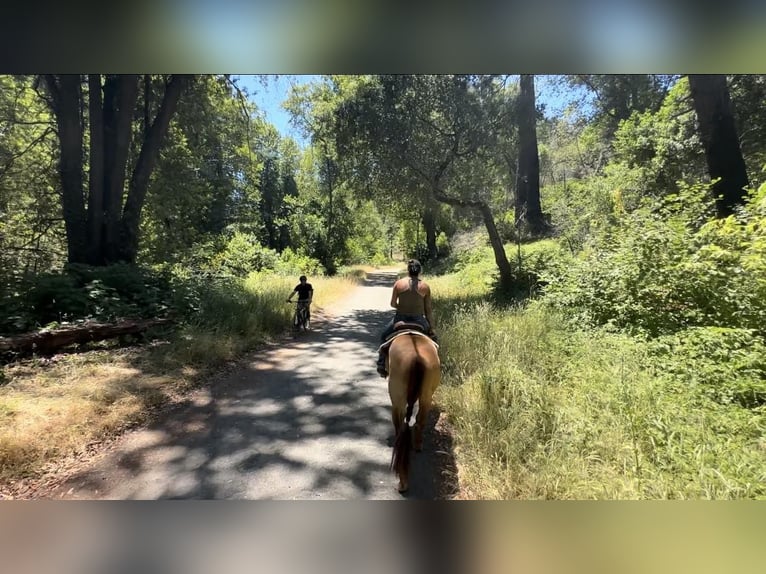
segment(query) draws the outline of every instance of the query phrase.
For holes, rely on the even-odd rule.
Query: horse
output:
[[[436,344],[427,337],[417,333],[399,334],[391,343],[389,351],[389,379],[388,386],[392,407],[392,419],[395,435],[391,464],[391,469],[399,478],[398,492],[403,493],[408,490],[409,482],[410,457],[414,439],[414,447],[417,452],[422,451],[424,429],[432,404],[432,397],[440,382],[440,362]],[[419,403],[413,432],[409,429],[415,401]]]

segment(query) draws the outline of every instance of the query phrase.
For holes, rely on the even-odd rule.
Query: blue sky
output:
[[[264,80],[256,76],[240,75],[238,81],[238,85],[246,90],[250,98],[264,114],[266,120],[275,126],[283,136],[291,136],[301,145],[306,145],[306,141],[302,134],[290,124],[290,114],[282,108],[282,104],[289,94],[290,89],[293,85],[309,83],[320,79],[321,75],[291,75],[267,76]],[[547,108],[547,115],[559,114],[570,100],[567,93],[562,93],[558,90],[553,89],[545,77],[537,76],[535,82],[536,94],[538,103],[545,103]]]
[[[282,108],[282,104],[288,96],[290,89],[293,85],[309,83],[320,79],[321,75],[289,75],[269,76],[264,79],[254,76],[240,75],[238,81],[238,85],[246,89],[250,98],[264,114],[267,121],[275,126],[283,136],[291,136],[301,145],[307,143],[300,131],[290,125],[290,114]]]

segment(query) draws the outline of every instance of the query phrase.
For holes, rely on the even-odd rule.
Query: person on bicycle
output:
[[[307,277],[303,274],[299,279],[299,284],[294,289],[287,300],[288,303],[291,303],[293,297],[297,292],[298,298],[297,302],[298,306],[304,305],[307,311],[307,315],[310,319],[310,307],[313,297],[313,288],[311,284],[307,282]]]
[[[401,321],[419,324],[424,333],[428,334],[432,339],[437,340],[433,330],[434,324],[432,310],[431,293],[429,285],[418,277],[423,267],[417,259],[410,259],[407,266],[408,277],[397,280],[394,285],[390,304],[396,311],[394,317],[390,320],[380,338],[381,344],[394,332],[394,324]],[[381,351],[378,358],[377,371],[383,378],[388,375],[386,368],[386,351]]]

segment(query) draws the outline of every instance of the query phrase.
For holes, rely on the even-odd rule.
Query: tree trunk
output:
[[[89,191],[87,219],[88,262],[93,265],[101,264],[103,258],[102,249],[104,207],[103,203],[104,187],[104,132],[101,79],[100,74],[90,74],[89,80],[90,150]]]
[[[483,203],[478,208],[482,215],[487,230],[494,255],[500,274],[501,287],[508,288],[513,283],[513,277],[511,267],[506,255],[502,241],[497,230],[491,210],[487,204]]]
[[[122,260],[134,263],[137,251],[140,215],[152,170],[187,77],[175,75],[169,83],[155,121],[145,132],[144,139],[130,183],[124,209],[122,203],[125,188],[126,170],[132,133],[133,119],[139,91],[137,75],[106,76],[101,101],[101,75],[89,75],[90,157],[90,172],[87,215],[84,203],[83,170],[83,129],[81,79],[79,75],[43,76],[51,98],[51,106],[57,121],[60,149],[59,169],[62,186],[62,207],[67,235],[69,262],[102,265]],[[148,110],[149,99],[145,99],[144,113]]]
[[[425,230],[427,251],[429,260],[437,259],[438,253],[436,242],[436,222],[435,209],[428,205],[423,215],[423,225]]]
[[[86,219],[83,192],[83,166],[82,162],[83,142],[82,126],[80,120],[81,88],[81,79],[79,75],[61,75],[58,82],[55,76],[46,75],[45,80],[53,102],[54,113],[56,117],[60,146],[59,172],[62,186],[62,209],[67,237],[68,259],[69,263],[86,263],[87,259]]]
[[[120,248],[117,259],[135,263],[138,247],[140,216],[152,171],[156,163],[163,140],[168,130],[171,118],[174,112],[183,89],[188,80],[187,76],[173,76],[167,86],[158,114],[148,131],[145,138],[130,182],[128,194],[120,224]],[[134,78],[132,84],[137,92],[137,84]]]
[[[151,74],[145,74],[144,77],[144,138],[149,130],[150,122],[151,96]]]
[[[496,227],[492,213],[489,207],[485,202],[477,200],[464,200],[447,196],[439,189],[435,187],[433,190],[433,195],[436,200],[446,204],[473,208],[479,211],[486,227],[500,276],[501,288],[509,288],[513,282],[513,276],[511,267],[506,255],[502,241]]]
[[[735,206],[742,203],[746,193],[744,189],[749,183],[736,129],[725,75],[689,75],[689,82],[695,110],[698,119],[700,133],[711,179],[721,178],[713,187],[719,216],[724,217],[732,213]]]
[[[534,75],[520,75],[520,91],[518,105],[519,149],[518,171],[516,177],[516,220],[517,224],[523,219],[528,223],[533,232],[538,233],[545,227],[540,202],[540,189],[539,158],[536,134],[536,117],[534,83]]]
[[[104,88],[105,94],[104,103],[105,157],[104,210],[104,233],[101,264],[108,264],[120,259],[120,220],[125,180],[125,172],[128,158],[133,114],[138,96],[138,77],[133,74],[107,78]]]

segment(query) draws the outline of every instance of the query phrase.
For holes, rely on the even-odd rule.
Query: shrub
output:
[[[178,281],[174,280],[168,271],[153,270],[126,264],[117,264],[105,267],[92,267],[84,265],[69,265],[61,272],[26,276],[15,284],[7,287],[0,298],[0,332],[13,333],[26,331],[41,327],[90,319],[109,321],[125,318],[161,317],[183,308],[183,296],[179,296]]]
[[[661,337],[653,341],[650,346],[658,373],[672,376],[687,386],[700,388],[703,393],[721,404],[735,403],[747,408],[754,408],[766,403],[766,342],[753,330],[716,327],[695,327],[675,334]]]
[[[318,260],[303,254],[298,253],[287,247],[279,256],[274,267],[275,271],[281,274],[292,275],[311,275],[316,276],[325,274],[325,269]]]
[[[716,326],[763,330],[766,321],[766,185],[752,194],[739,214],[723,219],[712,219],[713,204],[706,186],[693,186],[624,215],[616,226],[600,234],[564,272],[562,276],[550,278],[547,301],[554,307],[564,310],[576,320],[595,325],[607,325],[644,332],[654,336],[697,326]]]
[[[261,245],[255,235],[239,232],[235,232],[229,240],[222,251],[212,258],[211,265],[212,269],[238,277],[244,277],[253,271],[270,270],[276,267],[279,257],[277,252]]]

